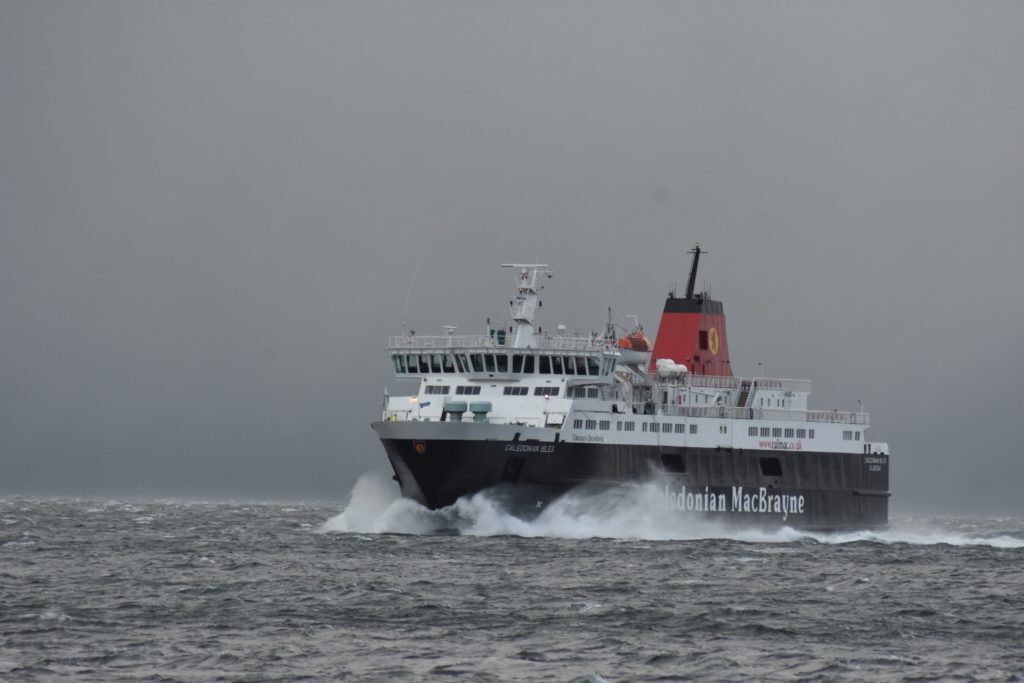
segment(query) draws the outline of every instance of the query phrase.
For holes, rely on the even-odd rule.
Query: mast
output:
[[[686,290],[686,299],[693,299],[697,270],[700,256],[702,252],[698,242],[694,248],[687,253],[693,254],[692,262]]]
[[[553,272],[541,269],[547,268],[547,264],[516,264],[500,264],[506,268],[518,268],[519,272],[516,278],[516,296],[511,305],[511,316],[514,323],[512,346],[520,348],[535,347],[537,342],[534,330],[533,319],[539,304],[539,293],[543,286],[538,284],[538,276],[542,273],[548,277],[552,277]]]

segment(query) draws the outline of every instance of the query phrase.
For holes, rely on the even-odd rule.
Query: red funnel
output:
[[[724,310],[721,302],[710,299],[705,293],[694,294],[694,287],[698,262],[702,252],[698,244],[691,252],[694,256],[685,297],[679,299],[672,294],[666,300],[655,341],[650,367],[650,371],[654,372],[657,359],[666,358],[685,365],[691,373],[705,375],[732,376],[728,348]]]

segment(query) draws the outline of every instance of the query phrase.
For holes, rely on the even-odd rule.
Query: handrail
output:
[[[549,411],[545,413],[529,416],[496,416],[488,413],[487,423],[494,425],[506,425],[544,427],[552,417],[561,417],[563,421],[568,417],[568,413],[561,411]],[[388,409],[383,412],[382,421],[415,422],[441,422],[440,417],[428,415],[414,416],[414,410],[406,409]],[[450,413],[446,422],[456,422],[473,423],[472,413],[468,413],[460,419],[456,419]]]
[[[749,378],[734,376],[722,376],[687,374],[679,381],[692,387],[732,389],[740,389],[743,381],[751,382],[750,392],[754,393],[757,389],[767,389],[802,392],[811,392],[811,380],[772,378]]]
[[[410,335],[393,335],[388,337],[388,350],[407,350],[411,351],[443,349],[495,349],[517,351],[528,351],[524,348],[512,346],[506,336],[506,344],[499,344],[496,337],[485,335],[436,335],[432,336]],[[602,338],[580,337],[542,337],[537,340],[536,346],[529,350],[601,351],[607,348],[613,348],[615,344]]]
[[[719,406],[667,406],[661,405],[659,414],[674,417],[703,417],[733,419],[789,421],[797,421],[817,423],[832,423],[862,425],[870,425],[870,416],[868,412],[846,411],[814,411],[784,410]],[[636,414],[644,414],[645,403],[634,403],[633,408]]]

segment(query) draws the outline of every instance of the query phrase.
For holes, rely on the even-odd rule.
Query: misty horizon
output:
[[[872,419],[869,435],[892,448],[891,514],[1023,514],[1024,453],[1017,433],[1024,341],[1024,78],[1024,6],[1014,3],[904,5],[823,3],[759,4],[565,3],[349,3],[282,7],[269,3],[137,5],[7,3],[0,15],[0,495],[343,501],[364,472],[391,473],[370,423],[379,417],[383,391],[400,392],[384,344],[404,326],[436,335],[448,324],[467,334],[507,319],[509,276],[501,262],[543,261],[555,272],[539,315],[541,326],[600,332],[611,305],[616,322],[635,314],[653,339],[666,292],[684,287],[694,242],[707,249],[696,281],[725,305],[734,374],[811,379],[811,408],[849,410],[861,400]]]

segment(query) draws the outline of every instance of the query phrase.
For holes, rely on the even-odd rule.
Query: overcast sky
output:
[[[602,328],[607,304],[656,328],[664,294],[685,277],[694,241],[710,250],[699,277],[726,306],[733,366],[740,373],[812,379],[815,408],[853,408],[859,398],[872,413],[871,438],[891,442],[895,512],[1024,512],[1024,398],[1024,2],[600,2],[596,1],[116,2],[9,0],[0,3],[0,493],[214,496],[342,499],[362,472],[386,469],[386,458],[369,425],[379,414],[383,389],[411,389],[393,381],[384,343],[403,321],[427,334],[450,323],[469,333],[506,316],[511,283],[501,261],[540,259],[556,268],[540,324],[563,323],[584,333]]]

